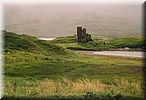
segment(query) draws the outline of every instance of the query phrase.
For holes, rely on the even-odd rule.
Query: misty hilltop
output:
[[[28,5],[20,5],[22,6],[16,5],[4,5],[5,11],[5,17],[4,21],[5,27],[6,30],[18,33],[32,35],[38,37],[51,37],[68,36],[72,35],[76,33],[76,27],[79,26],[83,26],[87,28],[88,28],[88,33],[92,33],[93,36],[102,38],[128,36],[141,36],[142,22],[142,10],[141,5]]]

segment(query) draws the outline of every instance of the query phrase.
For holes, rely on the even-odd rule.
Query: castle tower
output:
[[[82,32],[84,33],[82,34],[86,34],[86,28],[83,28]]]
[[[91,35],[87,33],[86,32],[86,28],[81,29],[83,28],[81,27],[77,27],[77,42],[80,43],[86,43],[90,41],[92,41]]]
[[[77,27],[77,33],[78,43],[81,43],[81,39],[82,31],[82,27]]]

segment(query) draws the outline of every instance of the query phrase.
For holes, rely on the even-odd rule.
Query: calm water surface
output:
[[[140,58],[144,58],[144,53],[146,52],[136,51],[74,51],[76,52],[89,55],[101,55],[114,56],[127,57],[136,58],[134,57]]]

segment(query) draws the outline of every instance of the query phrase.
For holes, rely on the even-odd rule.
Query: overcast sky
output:
[[[89,3],[87,4],[92,3],[96,3],[111,4],[115,4],[113,3],[120,4],[130,4],[128,3],[132,4],[131,3],[141,4],[146,0],[2,0],[3,3],[8,3],[13,4],[11,3],[16,4],[26,4],[24,3],[29,4],[37,4],[46,3],[44,4],[49,3],[57,3],[57,4],[61,3],[65,4],[63,3],[71,3],[71,4],[75,3],[80,4],[84,4]]]

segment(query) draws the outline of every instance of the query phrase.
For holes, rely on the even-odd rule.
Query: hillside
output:
[[[87,43],[77,43],[77,41],[76,36],[70,36],[66,37],[59,37],[52,41],[50,42],[56,44],[68,49],[75,50],[88,50],[95,51],[110,50],[130,50],[134,51],[136,50],[140,51],[144,49],[144,41],[143,37],[133,37],[119,38],[115,38],[103,39],[93,38],[93,41],[91,41]],[[129,49],[124,49],[127,48]]]
[[[70,44],[75,43],[75,37],[69,36],[71,37],[60,37],[55,40],[51,41],[43,41],[31,36],[25,35],[19,35],[11,32],[7,32],[3,34],[5,39],[4,46],[5,51],[4,54],[4,95],[6,100],[12,97],[14,98],[11,100],[22,100],[21,96],[22,97],[27,98],[27,97],[31,99],[36,98],[39,100],[45,98],[48,100],[48,98],[55,98],[59,99],[66,98],[66,100],[70,100],[68,98],[75,100],[88,100],[97,98],[100,100],[116,100],[119,98],[125,100],[137,100],[143,100],[143,71],[140,70],[143,68],[143,60],[138,58],[125,58],[119,57],[99,56],[95,56],[79,54],[74,53],[70,50],[65,49],[65,44],[69,45]],[[84,44],[77,44],[80,45],[86,45]],[[91,45],[88,43],[89,47]]]
[[[50,41],[39,40],[35,37],[34,37],[27,35],[19,35],[11,32],[7,32],[4,34],[5,42],[5,51],[9,51],[9,52],[17,50],[24,51],[38,52],[51,53],[49,52],[53,53],[62,54],[67,53],[67,50],[65,48],[73,50],[89,50],[93,51],[110,50],[124,50],[125,48],[129,48],[129,50],[143,50],[144,48],[144,41],[143,37],[132,37],[120,38],[104,39],[100,39],[94,38],[93,41],[86,43],[77,43],[77,41],[76,36],[59,37],[54,40]]]
[[[5,43],[4,47],[5,45],[4,49],[5,47],[5,52],[23,51],[28,52],[36,52],[40,53],[55,54],[67,54],[68,51],[63,48],[56,45],[48,42],[46,41],[40,40],[35,37],[34,37],[27,35],[19,35],[15,33],[10,32],[6,32],[5,34],[4,32],[4,39]]]

